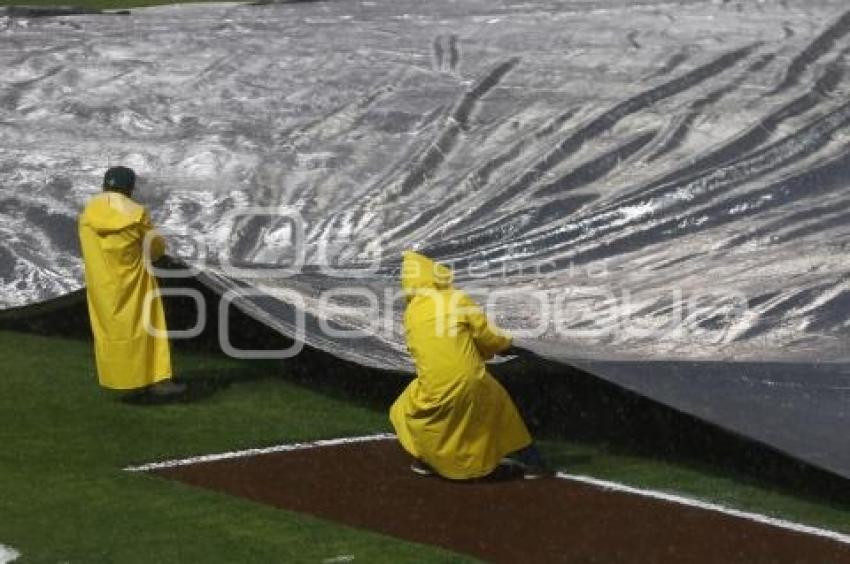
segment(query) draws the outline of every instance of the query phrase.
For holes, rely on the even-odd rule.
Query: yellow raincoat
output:
[[[402,283],[408,302],[404,317],[407,345],[415,363],[417,376],[390,408],[390,418],[402,447],[413,456],[428,464],[442,476],[452,479],[469,479],[485,476],[494,470],[504,455],[528,446],[532,438],[505,389],[487,372],[484,361],[511,345],[511,338],[489,323],[485,315],[469,296],[451,286],[452,270],[419,254],[408,251],[403,254]]]
[[[149,325],[163,335],[154,337],[145,328],[146,295],[158,289],[156,280],[146,269],[142,242],[148,232],[153,232],[150,249],[151,259],[154,260],[165,253],[165,242],[153,229],[146,209],[121,193],[105,192],[90,200],[79,219],[79,234],[84,262],[89,314],[94,338],[96,365],[100,383],[103,387],[120,390],[137,389],[170,378],[172,374],[168,339],[164,335],[166,324],[161,299],[157,297],[147,301]]]

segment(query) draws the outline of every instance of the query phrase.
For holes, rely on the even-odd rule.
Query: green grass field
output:
[[[0,389],[0,542],[21,551],[24,562],[316,562],[348,553],[365,562],[457,562],[463,559],[437,549],[407,543],[189,487],[171,481],[121,471],[128,463],[316,438],[364,434],[389,429],[384,414],[305,391],[273,377],[277,369],[267,364],[245,364],[222,357],[177,355],[175,365],[190,378],[226,374],[239,380],[221,393],[198,403],[161,406],[132,406],[117,401],[97,387],[88,343],[0,332],[0,355],[3,359]]]
[[[20,550],[24,562],[316,562],[346,554],[367,562],[461,562],[467,559],[435,548],[416,545],[145,475],[123,472],[124,466],[153,460],[314,439],[390,431],[384,410],[307,390],[285,381],[286,366],[233,360],[223,356],[177,352],[175,367],[188,378],[230,378],[232,383],[214,395],[193,403],[153,406],[127,405],[97,387],[89,343],[0,331],[0,355],[3,359],[0,411],[0,542]],[[546,441],[542,447],[553,463],[572,472],[681,493],[850,533],[850,510],[781,494],[702,469],[640,457],[613,454],[603,445]]]

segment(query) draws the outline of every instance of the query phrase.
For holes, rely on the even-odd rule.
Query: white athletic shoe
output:
[[[431,476],[435,474],[432,468],[423,462],[419,460],[415,460],[410,467],[411,471],[420,476]]]

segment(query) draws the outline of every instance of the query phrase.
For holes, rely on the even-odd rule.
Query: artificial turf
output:
[[[192,403],[148,406],[125,404],[97,388],[89,342],[0,331],[0,445],[0,542],[21,551],[24,562],[303,562],[319,562],[336,558],[370,562],[461,562],[467,559],[435,548],[416,545],[153,477],[122,471],[127,465],[155,460],[330,437],[359,435],[390,431],[384,410],[365,405],[362,401],[308,390],[286,380],[287,366],[273,363],[239,361],[215,354],[176,352],[175,367],[188,380],[229,384]],[[603,445],[544,440],[543,449],[554,465],[576,473],[666,490],[850,533],[849,508],[797,497],[701,468],[615,452]]]
[[[435,548],[420,546],[201,490],[146,475],[131,474],[121,470],[128,464],[173,457],[320,438],[363,434],[389,430],[384,414],[299,388],[275,376],[279,367],[270,364],[237,362],[222,356],[176,354],[175,365],[187,378],[221,380],[225,374],[232,384],[213,395],[194,403],[149,406],[127,405],[97,388],[88,342],[0,332],[0,522],[0,542],[22,552],[21,562],[313,562],[353,557],[359,562],[461,562],[467,559]]]

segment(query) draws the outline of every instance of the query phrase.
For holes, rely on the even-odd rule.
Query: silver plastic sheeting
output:
[[[171,237],[173,253],[197,266],[212,285],[239,293],[238,304],[269,324],[343,357],[376,367],[410,369],[400,325],[403,303],[397,291],[400,251],[411,247],[455,266],[457,284],[477,296],[496,320],[537,353],[581,366],[631,389],[850,477],[848,425],[850,398],[850,109],[847,57],[850,53],[850,13],[842,0],[738,2],[642,1],[375,0],[247,6],[228,4],[144,9],[130,15],[0,20],[0,248],[0,306],[8,308],[41,302],[79,288],[83,282],[74,219],[108,165],[132,165],[143,178],[138,194]]]

